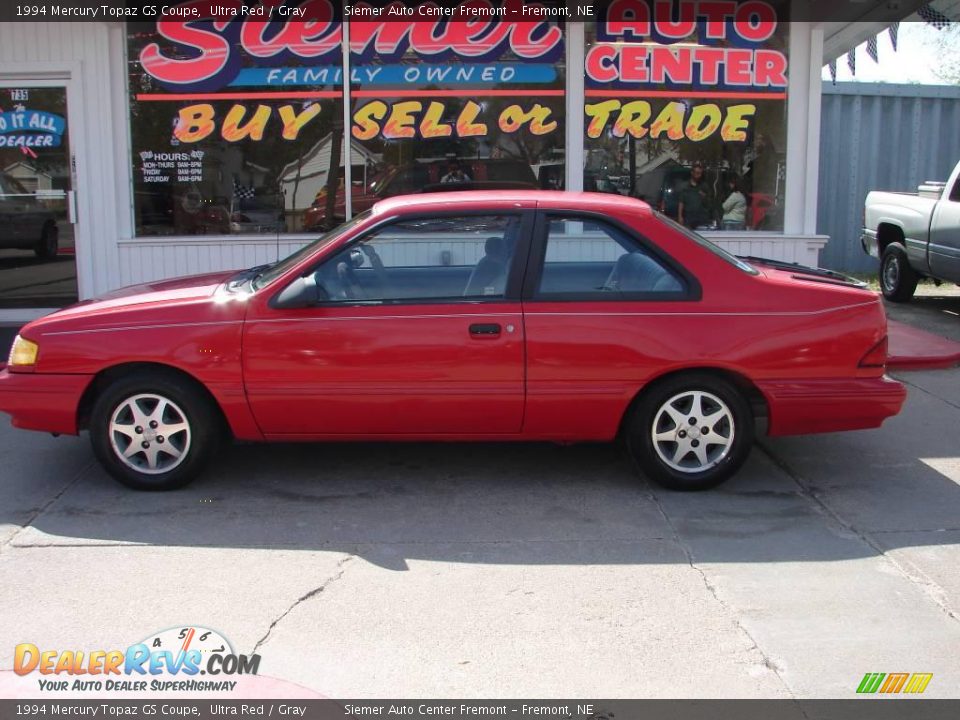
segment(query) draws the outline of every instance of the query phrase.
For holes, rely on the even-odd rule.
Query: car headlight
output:
[[[8,361],[9,366],[14,367],[31,366],[35,364],[37,359],[39,349],[37,343],[31,341],[17,335],[11,348]]]

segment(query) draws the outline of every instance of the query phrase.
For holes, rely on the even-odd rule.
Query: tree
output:
[[[938,31],[932,43],[939,59],[939,64],[933,68],[933,73],[946,84],[953,84],[960,85],[960,23],[954,22],[948,27]]]

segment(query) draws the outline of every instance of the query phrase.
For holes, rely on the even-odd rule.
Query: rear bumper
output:
[[[77,434],[77,412],[80,400],[92,377],[87,375],[68,375],[33,373],[12,373],[5,368],[0,371],[0,412],[11,415],[13,425],[18,428],[64,434]]]
[[[878,378],[867,378],[772,381],[757,383],[768,401],[770,415],[768,434],[774,436],[819,433],[874,428],[879,427],[884,420],[899,413],[906,398],[906,389],[902,384],[884,375]]]
[[[867,229],[863,229],[860,238],[861,245],[865,253],[873,257],[879,258],[879,250],[876,231]]]

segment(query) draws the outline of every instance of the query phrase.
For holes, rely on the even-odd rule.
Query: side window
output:
[[[537,296],[566,295],[585,296],[596,295],[598,299],[615,298],[619,295],[634,294],[677,296],[686,292],[686,283],[677,273],[644,249],[631,237],[614,226],[592,219],[564,218],[551,218],[549,222],[544,265]]]
[[[515,215],[492,215],[421,219],[398,222],[381,229],[326,261],[315,271],[315,279],[321,294],[329,301],[406,301],[452,299],[503,299],[519,233],[520,217]]]

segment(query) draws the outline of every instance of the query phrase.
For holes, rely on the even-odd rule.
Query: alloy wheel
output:
[[[189,453],[192,435],[190,424],[184,411],[170,399],[155,393],[141,393],[130,397],[120,403],[113,412],[108,428],[110,444],[118,459],[126,466],[140,473],[149,474],[159,474],[169,472],[181,464]]]
[[[698,390],[689,390],[674,395],[661,405],[654,416],[651,434],[654,448],[661,461],[675,471],[689,474],[702,472],[716,466],[730,453],[735,436],[735,424],[732,410],[720,398],[709,392]]]

